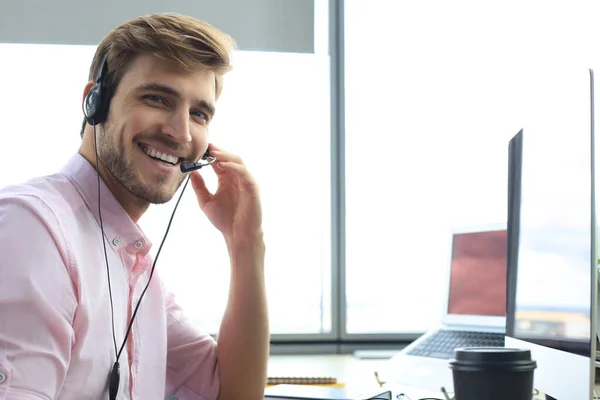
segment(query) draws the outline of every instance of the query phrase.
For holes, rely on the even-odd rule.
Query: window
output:
[[[539,93],[534,89],[559,67],[595,68],[600,74],[600,22],[600,5],[595,0],[557,4],[515,1],[496,6],[466,1],[416,3],[407,1],[363,0],[342,2],[315,0],[315,54],[240,52],[234,54],[234,70],[225,77],[225,86],[210,133],[214,142],[242,156],[261,186],[267,254],[266,270],[272,333],[320,340],[358,338],[381,334],[396,337],[419,335],[439,321],[442,311],[452,227],[506,222],[507,152],[508,140],[523,127]],[[3,138],[0,186],[57,171],[79,146],[82,93],[94,47],[0,44],[0,77]],[[189,187],[181,202],[156,268],[191,318],[204,330],[216,334],[225,305],[229,279],[228,258],[223,240],[198,209],[193,192]],[[329,179],[339,166],[331,147],[331,82],[335,88],[338,76],[330,76],[329,37],[344,22],[344,172],[343,182]],[[153,242],[155,255],[177,198],[168,204],[152,207],[140,223]],[[345,231],[331,230],[332,211],[344,211]],[[215,176],[209,168],[201,170],[210,187],[216,188]],[[339,182],[345,192],[339,205],[331,194]],[[341,22],[328,13],[342,3],[345,10]],[[344,254],[339,263],[333,237],[340,240]],[[337,293],[337,280],[345,276],[345,286]]]
[[[266,270],[272,333],[325,333],[331,330],[330,301],[330,251],[329,78],[328,56],[279,53],[237,52],[234,56],[234,70],[226,76],[223,94],[217,105],[218,111],[211,127],[211,138],[216,144],[241,155],[260,184],[264,211],[264,226],[267,251]],[[0,44],[3,62],[0,66],[3,156],[0,160],[0,186],[20,182],[35,176],[54,173],[77,151],[80,141],[79,133],[83,116],[80,102],[95,47],[78,46]],[[226,303],[229,273],[227,252],[221,235],[206,219],[198,207],[192,188],[188,187],[180,204],[157,264],[157,271],[172,290],[187,313],[203,330],[216,333]],[[169,203],[151,208],[139,223],[153,242],[153,254],[156,254],[178,195]],[[201,171],[211,187],[216,188],[215,174],[208,168]]]
[[[507,158],[508,140],[524,126],[537,94],[533,82],[549,85],[554,75],[547,72],[562,67],[582,68],[599,67],[600,7],[591,1],[560,4],[541,2],[504,2],[496,6],[476,1],[428,2],[345,1],[345,100],[346,130],[345,144],[346,274],[346,329],[349,334],[404,333],[423,332],[438,322],[442,312],[446,270],[449,260],[449,235],[452,227],[489,224],[506,221]],[[539,73],[543,71],[550,80],[542,80]]]

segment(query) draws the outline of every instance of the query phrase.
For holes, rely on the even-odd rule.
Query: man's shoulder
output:
[[[70,182],[64,175],[58,173],[51,175],[36,177],[21,183],[9,185],[0,189],[0,214],[2,209],[8,210],[12,207],[23,207],[38,214],[46,214],[51,213],[58,217],[64,214],[64,211],[73,207],[73,200],[80,196],[73,196],[76,192],[73,186]]]

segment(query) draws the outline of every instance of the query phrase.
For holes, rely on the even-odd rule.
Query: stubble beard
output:
[[[166,203],[172,199],[176,190],[172,192],[164,190],[163,186],[168,180],[168,176],[164,175],[157,175],[156,181],[156,186],[151,187],[142,183],[135,174],[135,168],[133,160],[127,157],[124,144],[117,141],[117,139],[123,136],[113,130],[110,124],[106,123],[101,125],[97,137],[98,155],[111,177],[127,190],[132,195],[142,200],[151,204],[162,204]],[[183,174],[176,187],[179,188],[184,178]]]

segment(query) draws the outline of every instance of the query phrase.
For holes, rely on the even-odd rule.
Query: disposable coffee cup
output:
[[[532,360],[530,350],[496,347],[472,347],[455,349],[453,359],[448,363],[452,370],[454,386],[454,400],[531,400],[533,395],[533,383],[534,371],[537,366],[536,361]]]

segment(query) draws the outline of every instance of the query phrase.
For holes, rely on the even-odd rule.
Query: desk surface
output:
[[[268,371],[268,376],[321,376],[336,377],[337,381],[344,384],[351,393],[376,395],[380,387],[375,378],[375,371],[381,370],[382,366],[389,360],[383,359],[360,359],[350,355],[274,355],[269,358]],[[412,399],[416,399],[429,396],[443,398],[441,393],[407,387],[397,387]],[[596,389],[600,389],[600,384]]]
[[[381,388],[375,377],[375,372],[381,369],[388,359],[360,359],[351,355],[275,355],[270,357],[268,367],[268,376],[324,376],[335,377],[339,383],[344,383],[350,393],[362,396],[373,396],[389,389]],[[394,385],[394,393],[397,389],[412,399],[428,397],[444,398],[440,392],[436,392]]]
[[[380,387],[376,380],[374,372],[388,360],[380,359],[359,359],[351,355],[273,355],[269,358],[268,371],[268,376],[273,377],[293,377],[310,376],[333,377],[337,378],[338,383],[343,383],[347,389],[353,393],[370,393],[375,394]]]

